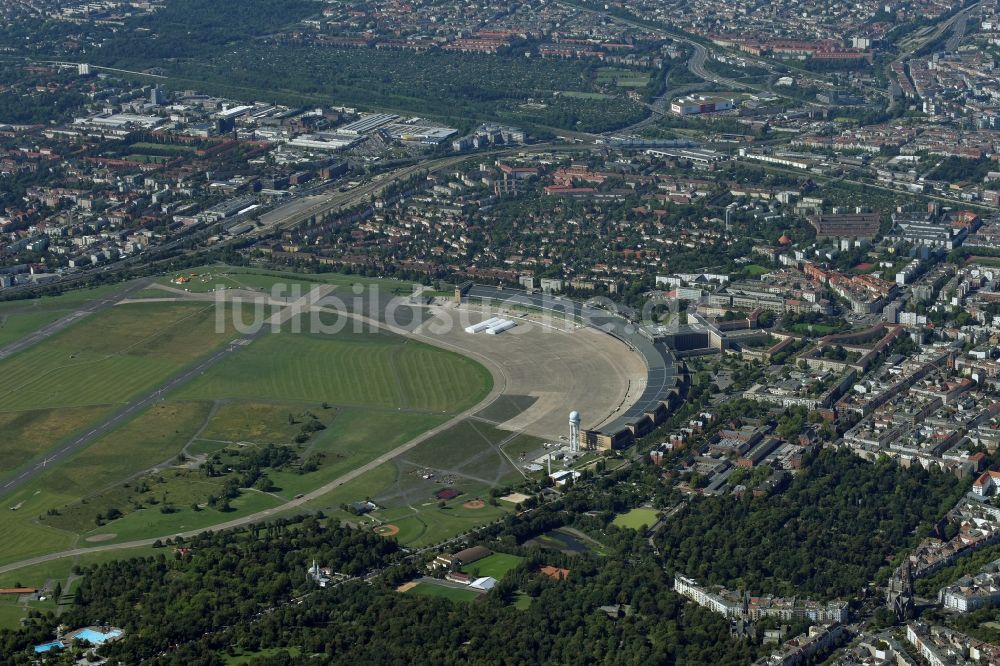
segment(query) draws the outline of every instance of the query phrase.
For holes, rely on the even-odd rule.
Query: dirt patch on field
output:
[[[514,504],[519,504],[524,502],[529,499],[529,496],[521,493],[513,493],[511,494],[500,498],[500,499],[507,502]]]
[[[472,509],[474,510],[479,509],[483,509],[486,503],[481,500],[475,499],[477,500],[470,500],[463,503],[463,507],[467,509]]]
[[[373,531],[381,536],[388,537],[394,536],[400,532],[399,528],[392,524],[385,524],[374,527]]]
[[[400,593],[405,593],[417,586],[419,582],[413,581],[405,583],[396,588],[396,591]]]
[[[86,538],[85,541],[94,543],[95,542],[100,542],[109,541],[117,537],[117,534],[113,533],[105,533],[101,534],[93,535]]]

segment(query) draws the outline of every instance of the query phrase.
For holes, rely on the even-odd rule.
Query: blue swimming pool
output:
[[[36,653],[41,653],[46,652],[54,648],[61,648],[65,647],[63,641],[55,641],[35,646],[34,651]]]
[[[118,629],[111,629],[106,632],[103,632],[89,628],[87,628],[78,632],[73,638],[80,640],[85,640],[95,645],[99,645],[109,640],[117,638],[122,635],[122,630]]]

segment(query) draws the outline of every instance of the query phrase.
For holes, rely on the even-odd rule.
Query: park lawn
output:
[[[153,286],[139,291],[131,295],[130,299],[141,300],[147,300],[158,299],[160,300],[167,299],[171,300],[184,298],[185,297]]]
[[[179,390],[178,397],[201,399],[291,400],[331,403],[335,405],[356,405],[429,410],[443,413],[462,410],[479,402],[490,390],[493,380],[485,368],[457,354],[407,340],[388,333],[356,333],[345,331],[332,335],[283,332],[262,337],[235,356],[221,362],[195,381]]]
[[[0,542],[0,564],[7,564],[30,558],[41,554],[64,550],[72,547],[75,540],[72,534],[46,526],[32,523],[31,519],[37,514],[27,515],[20,512],[12,518],[6,510],[7,501],[4,508],[4,519],[0,526],[0,533],[4,534]]]
[[[20,621],[23,617],[27,617],[30,611],[49,612],[55,612],[57,608],[57,601],[47,596],[45,601],[32,601],[20,603],[17,595],[9,596],[0,596],[0,629],[9,629],[14,630],[20,627]]]
[[[279,506],[283,502],[269,494],[246,488],[240,496],[231,501],[232,511],[224,512],[209,507],[196,512],[187,505],[178,505],[176,513],[164,514],[155,507],[132,512],[119,519],[95,528],[83,536],[88,537],[112,534],[116,536],[91,545],[97,546],[103,543],[118,543],[157,537],[169,537],[177,533],[208,528],[216,524]],[[80,543],[81,548],[92,544]]]
[[[229,273],[224,276],[234,287],[266,293],[277,298],[287,298],[293,300],[306,294],[316,287],[321,287],[327,284],[324,280],[317,280],[303,279],[303,276],[283,275],[268,275],[249,273]]]
[[[651,527],[655,524],[659,516],[659,512],[653,509],[647,508],[635,508],[623,514],[618,515],[611,523],[618,527],[639,530],[642,526]]]
[[[757,264],[748,264],[741,270],[750,277],[755,278],[770,272],[772,270]]]
[[[483,422],[467,419],[423,442],[400,458],[415,466],[433,469],[443,469],[470,477],[489,480],[496,485],[502,485],[520,477],[518,471],[498,449],[499,443],[514,436],[512,432],[501,430]],[[473,485],[483,491],[482,485],[472,484],[463,479],[458,482],[461,489],[467,496],[474,492]],[[414,478],[406,485],[421,484],[420,478]],[[534,440],[537,448],[542,440]]]
[[[221,495],[224,477],[208,478],[199,470],[173,468],[160,472],[150,473],[86,497],[84,501],[77,502],[59,510],[58,515],[44,517],[41,522],[67,531],[90,536],[115,530],[93,529],[98,523],[98,516],[106,516],[112,506],[126,516],[134,512],[159,511],[162,506],[172,506],[177,511],[188,508],[193,504],[205,504],[212,495]]]
[[[35,310],[6,314],[0,313],[0,347],[13,343],[66,315],[69,311],[55,310]]]
[[[341,510],[341,505],[356,501],[363,500],[367,497],[375,497],[378,493],[392,485],[396,481],[397,473],[395,465],[390,462],[386,462],[364,473],[347,483],[341,485],[317,498],[306,502],[304,506],[310,509],[320,510],[329,515],[334,515],[345,520],[358,521],[358,516]]]
[[[215,308],[210,304],[155,303],[127,305],[110,309],[87,318],[45,341],[0,363],[0,400],[8,410],[19,410],[126,402],[144,389],[149,389],[173,374],[180,368],[231,339],[232,332],[216,333]]]
[[[486,423],[466,418],[444,431],[426,440],[406,454],[406,458],[415,464],[431,467],[445,466],[450,468],[455,464],[473,455],[497,445],[505,439],[511,437],[511,432],[498,429]]]
[[[223,403],[218,405],[205,429],[199,434],[199,440],[212,440],[229,443],[242,442],[285,444],[291,443],[300,430],[305,411],[310,411],[326,424],[336,417],[336,411],[323,409],[319,404],[299,403],[264,402],[249,401]],[[290,414],[295,423],[288,422]]]
[[[203,403],[166,404],[155,405],[132,421],[109,433],[58,466],[44,473],[3,501],[6,506],[19,506],[17,511],[4,511],[0,516],[0,563],[6,563],[71,547],[74,535],[92,528],[95,515],[108,509],[107,504],[82,504],[83,499],[176,455],[204,420],[210,406]]]
[[[138,557],[151,556],[164,551],[148,546],[125,548],[89,553],[73,556],[64,557],[33,565],[0,574],[0,587],[12,587],[18,584],[41,588],[48,580],[58,580],[65,583],[75,566],[85,567],[117,560],[122,560]]]
[[[53,445],[81,430],[87,425],[96,421],[111,412],[111,405],[93,405],[92,406],[4,412],[0,412],[0,433],[3,433],[3,446],[0,450],[0,475],[7,474],[29,461],[51,449]]]
[[[408,545],[417,541],[427,532],[428,526],[418,514],[413,514],[407,517],[394,520],[384,520],[384,523],[393,525],[399,528],[399,532],[393,537],[401,544]]]
[[[294,471],[269,471],[268,475],[279,490],[274,493],[289,500],[295,495],[313,490],[363,465],[442,423],[448,417],[435,414],[396,412],[352,408],[343,410],[331,421],[327,421],[327,429],[314,434],[313,440],[305,445],[304,454],[319,453],[324,457],[318,471],[300,475]],[[361,494],[354,500],[376,495],[375,489],[357,483],[357,492]]]
[[[985,266],[994,267],[1000,267],[1000,258],[990,257],[975,256],[969,258],[969,263],[973,263],[980,264]]]
[[[445,586],[431,583],[421,583],[408,591],[407,594],[412,594],[426,596],[442,597],[455,602],[467,603],[477,600],[482,594],[471,590]]]
[[[161,402],[148,409],[132,420],[102,437],[58,467],[39,478],[41,489],[49,489],[83,498],[134,475],[166,462],[171,463],[208,417],[210,405],[204,402]]]
[[[522,433],[517,435],[505,443],[501,447],[512,459],[517,460],[522,453],[526,455],[531,453],[539,449],[544,441],[531,435]]]
[[[172,158],[164,156],[157,156],[138,153],[134,153],[125,156],[124,159],[130,161],[152,164],[162,164],[171,160]]]
[[[225,289],[242,288],[241,284],[224,273],[217,273],[210,270],[200,272],[196,269],[189,269],[155,279],[156,283],[170,288],[183,290],[192,293],[209,293],[221,288]],[[170,295],[170,291],[156,290],[163,296]],[[180,283],[175,281],[179,278],[183,278],[189,281]]]
[[[603,93],[591,92],[569,91],[559,91],[559,94],[564,97],[584,99],[610,99],[611,96]]]
[[[300,493],[308,492],[361,465],[441,422],[444,416],[392,412],[381,415],[362,410],[346,410],[342,419],[335,419],[326,430],[316,434],[328,441],[303,444],[303,450],[321,452],[325,456],[319,470],[305,474],[289,471],[268,470],[268,475],[280,490],[267,495],[246,489],[241,497],[233,501],[234,512],[222,513],[210,508],[194,512],[192,504],[206,504],[210,495],[220,496],[225,477],[206,478],[198,470],[174,468],[136,479],[126,484],[116,484],[96,494],[86,495],[86,503],[78,501],[58,508],[58,515],[42,517],[44,524],[88,537],[115,534],[110,542],[164,535],[209,526],[246,513],[274,507]],[[138,437],[137,432],[161,432],[165,444],[155,448],[155,456],[141,461],[144,469],[171,460],[203,423],[209,411],[207,402],[170,403],[155,406],[151,412],[124,426],[87,450],[92,452],[98,447],[114,450]],[[118,469],[108,474],[115,461],[97,459],[92,476],[113,483],[128,476],[129,470]],[[97,514],[105,514],[110,506],[126,514],[123,518],[95,527]],[[371,488],[358,488],[348,502],[369,496]],[[168,503],[175,513],[162,514],[160,508]],[[150,489],[140,493],[140,482]],[[158,503],[150,507],[150,497]],[[166,424],[178,425],[171,431]],[[54,476],[67,473],[55,470]],[[65,487],[79,487],[65,482]]]
[[[832,334],[838,330],[837,327],[831,325],[818,323],[814,324],[799,323],[790,327],[791,331],[802,335],[813,336],[820,336]]]
[[[649,78],[635,77],[630,78],[619,78],[616,82],[616,86],[620,88],[642,88],[649,84]]]
[[[597,69],[596,82],[600,84],[608,84],[615,80],[617,87],[642,87],[647,85],[651,77],[648,73],[633,70],[608,67],[603,67]]]
[[[529,595],[520,591],[517,591],[513,605],[517,610],[527,610],[531,605],[534,598]]]
[[[521,564],[526,558],[514,555],[503,553],[495,552],[489,556],[471,564],[462,569],[471,575],[476,575],[480,577],[489,576],[499,580],[503,578],[507,573]]]
[[[459,497],[441,509],[435,501],[419,508],[416,512],[408,508],[390,508],[375,512],[374,516],[386,523],[392,523],[401,529],[396,538],[401,544],[411,547],[424,547],[449,539],[484,524],[495,521],[510,512],[506,509],[488,504],[481,509],[467,509],[462,506],[464,498]]]

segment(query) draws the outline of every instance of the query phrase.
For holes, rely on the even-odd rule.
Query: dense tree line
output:
[[[669,571],[685,573],[707,583],[747,589],[753,592],[828,598],[858,594],[874,577],[887,574],[889,559],[914,546],[961,496],[966,483],[942,471],[928,472],[918,465],[906,470],[887,458],[870,464],[848,452],[825,450],[782,493],[763,498],[706,497],[694,500],[682,520],[670,521],[656,538]]]
[[[313,664],[317,654],[328,664],[478,664],[601,663],[744,664],[752,662],[757,648],[748,641],[730,640],[728,622],[704,609],[686,604],[670,590],[670,580],[655,563],[574,559],[569,580],[556,582],[541,578],[530,566],[506,579],[499,590],[467,605],[395,592],[390,589],[356,584],[313,596],[306,604],[285,607],[253,624],[242,624],[206,638],[152,662],[161,665],[222,664],[227,651],[236,649],[248,652],[293,646],[298,656],[259,657],[252,664]],[[518,610],[510,604],[515,585],[536,596],[526,610]],[[599,607],[620,604],[630,607],[616,619],[609,618]]]
[[[114,561],[85,569],[71,609],[58,618],[50,616],[36,617],[20,632],[0,631],[0,655],[24,654],[26,664],[29,646],[51,638],[58,623],[73,627],[104,623],[124,628],[125,638],[105,648],[126,663],[135,663],[179,643],[198,639],[206,633],[255,617],[263,610],[281,605],[315,585],[307,581],[306,567],[314,560],[345,574],[357,576],[384,567],[399,551],[395,542],[366,531],[327,526],[316,516],[235,531],[203,534],[183,544],[189,551],[168,550],[155,556]]]

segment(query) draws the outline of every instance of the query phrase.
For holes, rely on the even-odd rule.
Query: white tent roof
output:
[[[494,577],[481,577],[470,583],[470,587],[473,588],[485,590],[491,590],[498,582]]]

